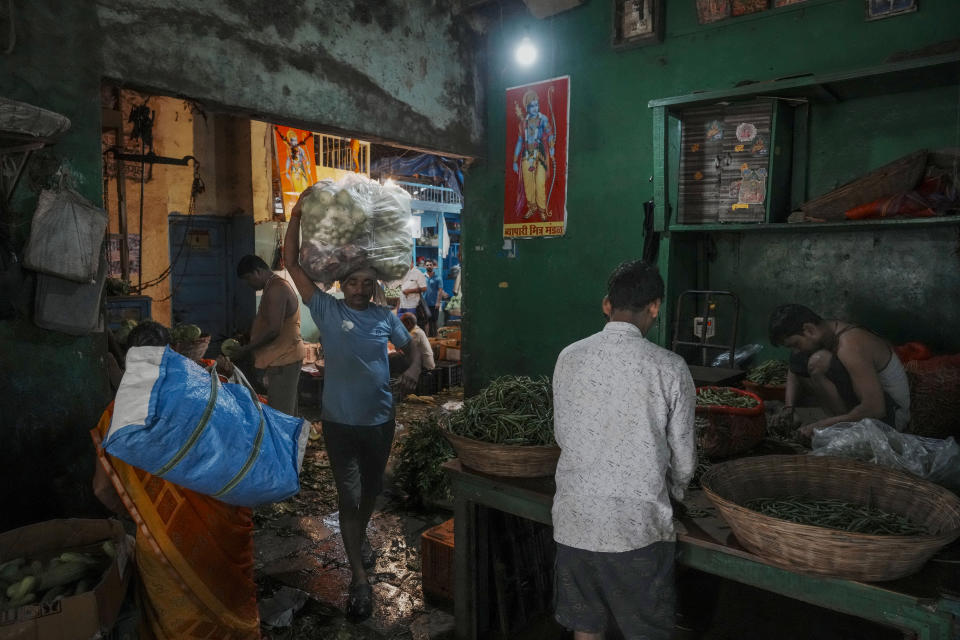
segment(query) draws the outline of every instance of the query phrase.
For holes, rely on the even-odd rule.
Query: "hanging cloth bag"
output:
[[[129,350],[126,359],[127,367],[116,397],[111,425],[104,443],[106,452],[132,465],[178,485],[234,505],[251,507],[288,498],[299,491],[299,474],[310,430],[306,421],[262,405],[241,372],[236,370],[242,384],[220,383],[214,366],[205,369],[167,347],[136,347]]]
[[[101,246],[103,242],[108,220],[106,212],[91,203],[65,184],[64,176],[55,190],[45,190],[40,194],[24,256],[24,263],[27,268],[43,273],[82,283],[92,283],[96,279]]]

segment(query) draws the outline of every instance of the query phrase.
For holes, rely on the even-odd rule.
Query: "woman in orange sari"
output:
[[[104,452],[102,442],[109,429],[113,411],[112,402],[91,434],[97,450],[99,483],[103,485],[104,474],[116,491],[121,502],[136,524],[136,562],[139,574],[137,585],[141,613],[140,638],[148,640],[179,640],[189,638],[215,638],[219,640],[257,640],[261,637],[253,571],[253,526],[251,509],[226,504],[210,497],[185,489],[130,465]],[[157,323],[143,323],[130,332],[128,346],[162,346],[169,342],[169,333]]]

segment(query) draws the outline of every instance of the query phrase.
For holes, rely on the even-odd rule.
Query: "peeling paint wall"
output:
[[[104,38],[104,75],[120,82],[189,97],[289,124],[313,124],[390,141],[459,154],[473,154],[479,149],[482,133],[472,32],[452,14],[451,3],[435,1],[405,2],[394,0],[221,1],[209,0],[97,0],[97,10]]]

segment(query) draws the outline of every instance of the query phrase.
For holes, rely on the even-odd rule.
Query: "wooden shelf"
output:
[[[762,97],[793,98],[815,102],[839,102],[855,97],[864,97],[943,86],[956,85],[960,82],[960,53],[924,57],[879,65],[857,70],[818,75],[808,74],[752,83],[734,88],[702,91],[680,96],[649,100],[648,107],[694,106],[700,104],[709,104],[724,100]]]
[[[811,222],[797,223],[758,223],[754,224],[734,223],[677,224],[669,226],[669,232],[686,233],[729,232],[737,233],[744,232],[782,232],[805,231],[837,231],[857,229],[871,229],[895,227],[922,227],[946,225],[960,225],[960,215],[925,218],[899,218],[847,221],[824,222],[820,223]]]

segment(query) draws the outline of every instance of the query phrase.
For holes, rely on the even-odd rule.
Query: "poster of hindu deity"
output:
[[[277,167],[281,187],[284,209],[287,215],[298,200],[300,193],[315,182],[313,133],[288,127],[274,126],[274,143]]]
[[[566,229],[566,212],[569,94],[569,75],[506,90],[507,123],[506,134],[504,237],[519,238],[562,236]]]

